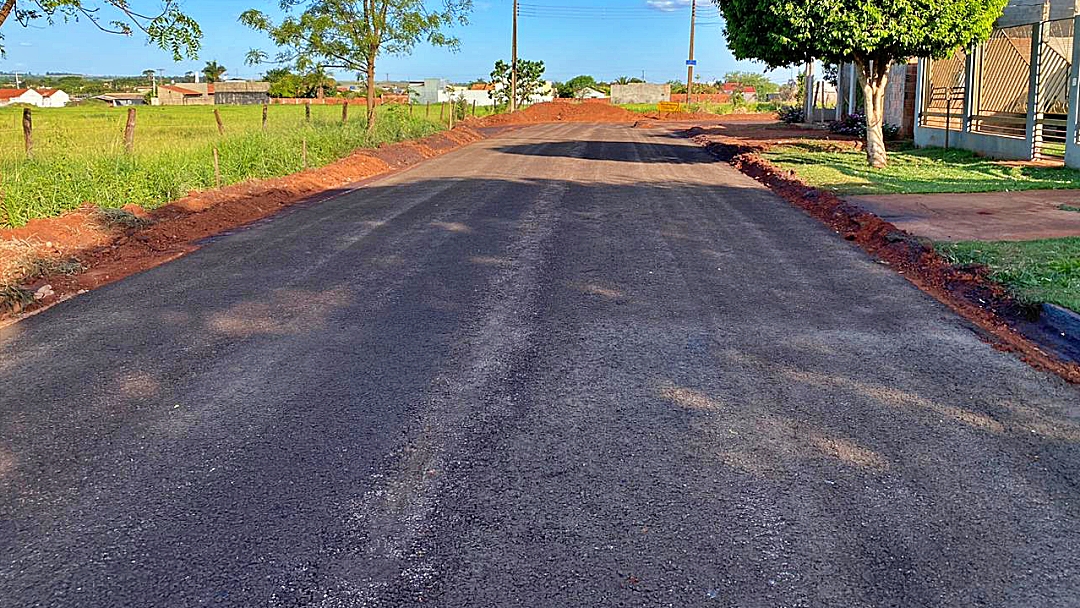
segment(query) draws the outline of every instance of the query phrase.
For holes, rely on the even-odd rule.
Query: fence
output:
[[[916,144],[965,148],[992,157],[1007,159],[1056,159],[1080,167],[1080,149],[1077,145],[1075,112],[1077,85],[1073,67],[1077,18],[995,28],[987,42],[969,49],[960,50],[945,60],[920,60],[920,106],[916,132]]]

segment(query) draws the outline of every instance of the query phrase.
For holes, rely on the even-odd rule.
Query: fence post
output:
[[[302,138],[302,168],[306,170],[308,167],[308,151],[306,137]]]
[[[220,136],[225,134],[225,128],[221,117],[220,112],[216,107],[213,112]]]
[[[1042,139],[1042,115],[1040,107],[1041,95],[1039,90],[1041,85],[1041,70],[1042,42],[1043,22],[1032,25],[1032,38],[1029,81],[1029,87],[1026,132],[1027,142],[1031,159],[1035,159],[1038,155]]]
[[[311,106],[310,102],[306,102],[305,105],[305,118],[306,122],[310,122],[311,120]]]
[[[425,106],[425,118],[429,118],[430,116],[430,103],[426,103]]]
[[[343,125],[347,123],[348,118],[348,114],[349,100],[345,99],[342,105],[342,116],[341,120]]]
[[[445,108],[445,104],[440,103],[439,106],[440,110],[439,117],[440,124],[441,123],[445,120],[444,112]]]
[[[268,104],[263,104],[262,111],[262,129],[264,132],[267,130],[268,122]]]
[[[478,101],[474,100],[472,106],[472,116],[476,118],[477,112],[477,102]]]
[[[215,179],[215,188],[221,188],[221,181],[222,183],[220,168],[219,151],[216,145],[213,149],[213,164]]]
[[[1080,166],[1080,144],[1080,102],[1077,96],[1080,95],[1080,16],[1074,18],[1073,29],[1073,52],[1068,84],[1068,91],[1067,98],[1069,102],[1067,113],[1066,157],[1065,162],[1066,166],[1075,167]]]
[[[129,107],[127,115],[127,119],[124,134],[125,149],[127,154],[132,154],[134,150],[134,138],[136,123],[136,115],[137,111],[135,107]]]
[[[32,133],[33,129],[31,108],[24,108],[23,113],[22,125],[23,127],[25,152],[27,157],[29,158],[33,156],[33,140]]]

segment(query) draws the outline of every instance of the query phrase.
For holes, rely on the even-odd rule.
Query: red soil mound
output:
[[[484,118],[480,122],[482,126],[497,126],[504,125],[559,122],[568,122],[631,123],[641,118],[640,115],[612,105],[584,103],[540,103],[511,114],[500,114]]]

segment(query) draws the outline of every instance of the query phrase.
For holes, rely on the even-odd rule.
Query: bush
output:
[[[852,136],[865,139],[867,135],[867,124],[865,114],[859,113],[854,113],[838,121],[833,121],[829,123],[829,130],[836,134]],[[898,138],[900,128],[896,125],[885,123],[882,128],[885,140],[894,140]]]
[[[776,110],[781,121],[788,124],[800,123],[805,122],[805,118],[803,108],[796,106],[783,106]]]

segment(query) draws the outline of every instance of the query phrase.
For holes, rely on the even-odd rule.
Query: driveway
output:
[[[624,126],[548,125],[513,131],[444,156],[329,202],[301,207],[212,242],[189,256],[68,301],[0,332],[0,606],[67,606],[436,606],[1003,607],[1080,606],[1080,392],[983,343],[971,326],[833,233],[684,139]]]

